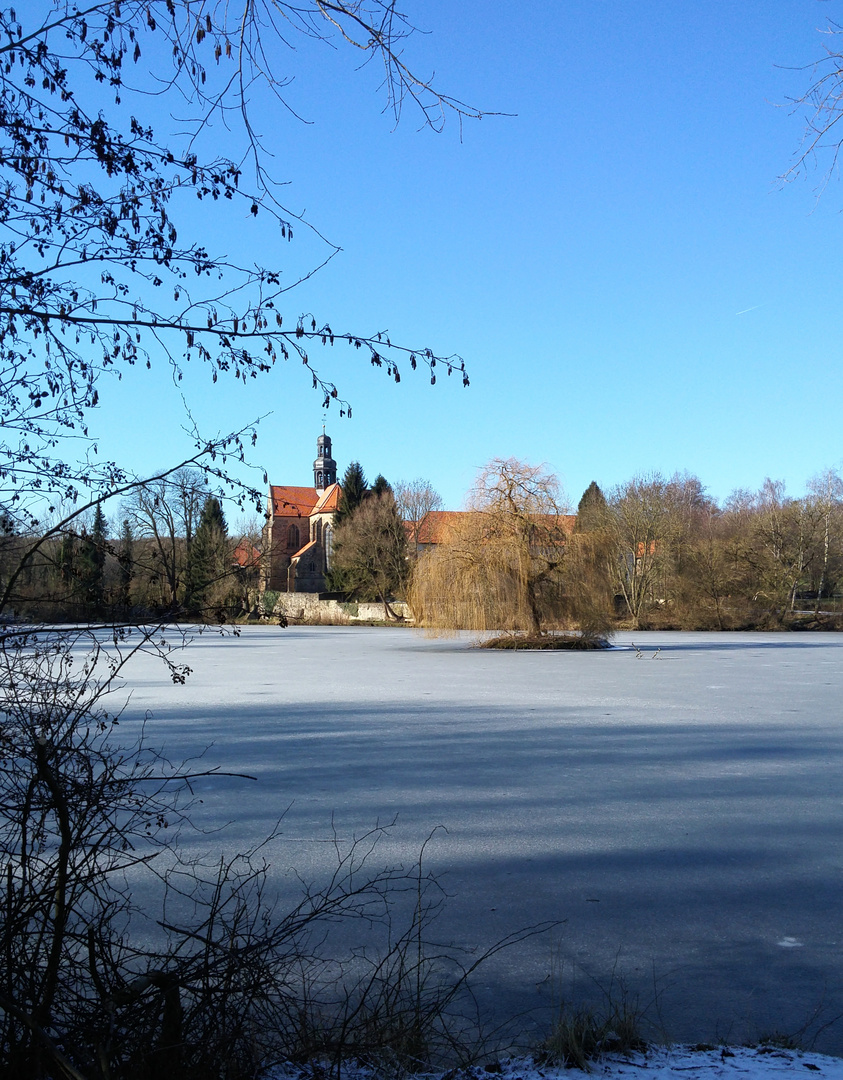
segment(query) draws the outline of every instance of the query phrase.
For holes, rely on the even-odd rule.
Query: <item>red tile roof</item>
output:
[[[327,488],[322,494],[312,512],[314,513],[335,513],[339,507],[339,500],[341,493],[341,488],[339,484],[335,483]]]
[[[237,545],[234,550],[233,555],[234,562],[242,568],[259,566],[261,554],[259,549],[252,544],[249,540],[243,539]]]
[[[270,497],[273,517],[309,517],[320,498],[319,494],[315,488],[284,485],[280,486],[270,485]]]
[[[270,485],[270,493],[273,517],[309,517],[315,513],[334,513],[338,510],[341,485],[334,483],[321,493],[315,488],[281,485]]]
[[[418,529],[417,540],[418,544],[435,544],[442,543],[446,537],[449,528],[456,524],[463,515],[463,512],[443,511],[429,511],[420,522]]]
[[[427,545],[443,543],[447,538],[448,530],[457,525],[467,512],[461,511],[429,511],[420,523],[418,531],[418,544]],[[561,515],[541,515],[547,524],[556,524],[567,536],[573,532],[576,520],[576,515]]]

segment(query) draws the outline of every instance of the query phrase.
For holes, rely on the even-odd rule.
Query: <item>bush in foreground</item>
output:
[[[488,956],[547,927],[539,926],[515,933],[475,956],[435,944],[429,931],[445,895],[424,866],[424,847],[411,868],[378,864],[382,827],[345,844],[335,839],[336,862],[329,881],[315,885],[302,881],[299,901],[283,911],[267,889],[267,872],[278,831],[231,859],[187,860],[180,854],[179,836],[194,825],[193,781],[213,771],[171,765],[140,736],[122,738],[117,691],[127,662],[141,649],[158,653],[177,682],[189,673],[169,660],[173,632],[128,630],[64,633],[7,629],[0,639],[0,852],[6,870],[0,932],[4,963],[0,994],[0,1075],[17,1080],[67,1076],[87,1080],[143,1080],[161,1077],[243,1080],[280,1061],[317,1062],[337,1072],[345,1060],[390,1060],[408,1067],[466,1063],[479,1043],[470,977]],[[349,946],[349,927],[359,930],[360,947]]]

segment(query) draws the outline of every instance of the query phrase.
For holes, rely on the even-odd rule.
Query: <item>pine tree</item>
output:
[[[130,606],[130,593],[132,580],[134,576],[134,537],[129,519],[124,519],[121,536],[120,549],[118,556],[119,570],[119,600],[121,607],[127,610]]]
[[[79,566],[78,570],[83,602],[96,609],[102,608],[104,598],[104,570],[106,558],[107,523],[100,503],[97,503],[90,534],[83,533],[83,539],[79,555]]]
[[[578,504],[575,530],[579,532],[593,531],[598,528],[604,523],[607,510],[607,501],[601,489],[593,480],[584,492]]]
[[[393,494],[393,488],[382,474],[378,474],[371,491],[376,495],[382,495],[388,492],[388,493]]]
[[[345,472],[341,485],[342,491],[339,502],[339,506],[334,518],[334,524],[338,526],[352,517],[355,511],[365,498],[368,490],[367,482],[361,465],[357,462],[351,462]]]
[[[208,496],[204,503],[199,523],[190,548],[185,606],[189,612],[199,612],[208,606],[215,603],[221,606],[224,601],[224,580],[229,569],[228,563],[229,549],[227,523],[219,500],[213,496]]]

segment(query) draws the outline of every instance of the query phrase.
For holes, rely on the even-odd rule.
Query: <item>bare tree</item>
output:
[[[439,494],[428,481],[422,478],[418,478],[411,481],[398,481],[395,485],[395,497],[401,517],[405,523],[411,552],[414,555],[418,553],[420,532],[427,514],[442,509],[443,501]]]
[[[822,559],[822,511],[809,499],[794,499],[787,496],[783,483],[768,478],[758,492],[742,490],[732,494],[726,504],[724,514],[730,535],[728,543],[733,567],[735,591],[747,606],[748,625],[771,624],[781,626],[795,607],[800,592],[808,587]]]
[[[412,100],[430,126],[473,112],[412,74],[401,52],[410,28],[390,0],[240,0],[232,5],[196,0],[46,0],[0,10],[0,495],[4,533],[17,537],[3,552],[0,615],[12,613],[34,567],[65,546],[68,568],[80,521],[105,499],[126,500],[165,568],[165,606],[177,605],[181,586],[178,547],[190,544],[198,510],[192,480],[182,485],[174,467],[146,479],[99,457],[92,422],[107,376],[164,363],[177,384],[188,361],[201,361],[212,380],[256,378],[290,357],[300,362],[325,403],[349,410],[333,382],[318,372],[310,352],[344,345],[399,381],[399,366],[465,374],[462,359],[394,342],[384,333],[334,329],[327,319],[290,307],[282,265],[254,265],[244,221],[287,242],[301,221],[277,200],[280,177],[268,173],[248,106],[261,89],[281,99],[289,72],[274,68],[291,35],[346,45],[363,60],[377,56],[385,65],[387,102],[396,115]],[[180,866],[169,836],[190,802],[190,774],[168,765],[142,743],[121,745],[115,698],[126,659],[138,648],[156,652],[179,682],[188,674],[169,659],[173,632],[160,623],[40,631],[3,620],[0,624],[0,849],[5,875],[0,930],[0,1061],[16,1078],[256,1075],[281,1017],[307,1014],[307,1003],[287,992],[294,973],[310,986],[312,916],[390,915],[384,896],[398,880],[390,871],[360,879],[360,850],[340,859],[336,879],[277,923],[260,897],[261,875],[247,858],[206,881],[198,868]],[[146,869],[198,903],[196,923],[161,926],[171,941],[146,949],[133,934],[130,875]],[[203,471],[210,488],[227,483],[232,460],[243,462],[253,429],[205,438],[188,411],[186,423],[195,447],[182,465]],[[210,250],[207,230],[195,231],[195,200],[232,214],[245,243],[230,255]],[[152,129],[148,104],[154,95],[161,116],[179,114],[177,136]],[[211,143],[205,129],[212,116],[219,120]],[[217,1027],[228,1031],[224,1045],[210,1037]],[[356,1000],[362,1016],[371,1002],[362,994]]]
[[[771,616],[780,624],[788,610],[794,610],[797,592],[815,554],[814,535],[817,524],[817,515],[808,513],[808,505],[802,501],[788,498],[783,482],[767,479],[755,498],[754,543],[759,558],[758,566],[761,571],[761,590],[768,603]]]
[[[732,514],[724,513],[712,505],[704,515],[696,517],[696,526],[688,542],[678,599],[681,609],[679,616],[687,621],[687,625],[707,627],[711,624],[720,631],[728,628],[731,611],[739,600],[741,581],[736,554],[737,522]]]
[[[380,494],[370,493],[355,510],[353,514],[334,530],[332,569],[336,569],[349,594],[364,599],[377,599],[383,604],[385,619],[398,619],[388,601],[403,594],[408,577],[407,540],[403,522],[392,492],[388,490]]]
[[[191,358],[206,364],[212,377],[252,378],[270,371],[277,361],[294,357],[305,366],[326,407],[333,402],[348,410],[335,384],[318,373],[308,350],[344,344],[399,381],[399,363],[443,370],[465,372],[461,359],[395,343],[385,334],[334,330],[325,319],[285,309],[290,287],[279,266],[255,266],[247,250],[228,256],[209,251],[206,232],[192,236],[190,199],[213,202],[216,214],[230,212],[244,233],[244,219],[288,242],[299,222],[277,200],[279,178],[267,172],[248,104],[261,90],[282,101],[289,72],[275,70],[291,35],[345,45],[362,58],[383,61],[388,105],[397,118],[408,101],[419,107],[424,122],[438,129],[448,112],[460,118],[478,113],[413,74],[401,49],[412,28],[390,0],[308,0],[303,4],[264,0],[223,4],[197,0],[96,0],[84,5],[54,0],[0,10],[0,139],[3,143],[0,204],[0,413],[5,434],[0,451],[0,501],[19,527],[32,524],[59,499],[71,501],[95,485],[102,496],[128,479],[114,462],[97,463],[88,426],[105,375],[133,366],[151,366],[164,358],[177,381]],[[180,135],[168,141],[142,119],[151,94],[178,111]],[[217,469],[222,451],[242,452],[241,434],[216,441]],[[217,115],[213,150],[203,158],[204,127]],[[233,130],[228,158],[219,139],[225,130]],[[199,449],[208,442],[193,428]],[[339,250],[328,245],[326,260]]]
[[[843,27],[830,20],[822,31],[824,38],[823,55],[807,68],[811,73],[811,81],[806,91],[791,102],[793,109],[804,113],[805,129],[801,144],[791,165],[781,179],[786,182],[801,177],[810,168],[820,168],[820,191],[824,190],[829,180],[836,172],[843,139],[838,123],[843,117],[843,51],[840,44]]]
[[[566,542],[564,573],[564,612],[567,620],[577,628],[582,643],[590,647],[603,647],[613,634],[613,595],[612,552],[610,535],[604,528],[575,530]]]
[[[637,627],[647,606],[662,598],[664,571],[668,561],[673,521],[667,482],[658,474],[636,477],[613,490],[608,499],[610,510],[606,520],[613,543],[612,561],[616,590],[622,597],[633,626]]]
[[[135,556],[138,567],[151,583],[160,583],[162,605],[169,610],[177,610],[182,596],[193,538],[207,493],[207,481],[202,471],[194,468],[182,468],[170,475],[136,487],[124,504],[124,515],[131,525],[136,538],[148,541],[142,550],[139,546]]]
[[[262,569],[268,554],[263,550],[264,540],[265,519],[255,514],[240,522],[233,548],[234,570],[236,589],[242,611],[247,612],[255,608],[259,600]]]
[[[807,501],[813,513],[819,520],[818,536],[821,544],[821,552],[815,562],[815,615],[819,613],[822,598],[833,588],[843,569],[843,480],[835,470],[827,469],[809,480]]]
[[[177,1076],[192,1080],[255,1077],[279,1059],[330,1063],[337,1075],[346,1054],[360,1061],[390,1053],[398,1062],[434,1061],[463,1030],[458,1004],[482,956],[464,956],[435,944],[428,929],[443,895],[422,861],[407,870],[380,865],[377,847],[385,829],[377,828],[348,845],[335,838],[335,870],[321,886],[302,886],[301,898],[282,912],[265,893],[266,860],[278,833],[212,868],[183,860],[173,836],[190,827],[193,781],[210,772],[174,767],[139,738],[121,735],[115,686],[136,651],[154,644],[151,635],[135,628],[99,642],[83,631],[56,641],[55,633],[0,634],[0,845],[6,870],[0,919],[0,1073],[18,1080],[65,1076],[80,1080],[135,1080],[139,1077]],[[332,938],[332,929],[358,918],[370,944],[349,956]],[[188,673],[168,660],[168,645],[155,630],[160,655],[178,682]],[[133,885],[148,883],[144,910],[133,897]],[[532,930],[497,943],[485,955],[530,935]]]

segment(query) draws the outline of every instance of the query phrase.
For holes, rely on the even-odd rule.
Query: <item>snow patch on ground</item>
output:
[[[425,1076],[424,1080],[555,1080],[583,1080],[587,1077],[599,1077],[605,1080],[753,1080],[757,1078],[813,1076],[827,1080],[843,1080],[843,1059],[807,1052],[767,1046],[751,1047],[718,1047],[714,1049],[699,1049],[688,1046],[652,1047],[643,1053],[624,1056],[609,1055],[592,1063],[589,1074],[574,1068],[538,1066],[531,1058],[515,1058],[487,1067],[480,1067],[434,1076]],[[270,1080],[313,1080],[313,1069],[291,1066],[273,1071]],[[342,1080],[381,1080],[392,1075],[389,1071],[349,1068],[342,1071]]]

